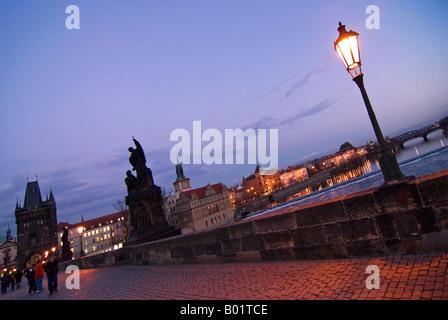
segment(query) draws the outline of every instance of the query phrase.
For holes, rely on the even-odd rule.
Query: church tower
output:
[[[55,199],[52,191],[50,189],[50,196],[43,202],[38,182],[37,180],[32,182],[27,182],[24,201],[21,207],[17,201],[15,213],[17,228],[17,258],[19,268],[25,268],[26,262],[30,261],[35,262],[35,260],[40,259],[44,252],[58,246],[57,235],[57,228],[56,205]]]
[[[185,177],[183,172],[183,168],[181,163],[176,164],[176,172],[177,178],[173,183],[175,193],[178,194],[182,191],[184,192],[190,190],[191,190],[191,188],[190,179]]]

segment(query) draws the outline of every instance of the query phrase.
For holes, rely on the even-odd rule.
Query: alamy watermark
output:
[[[192,134],[186,129],[179,128],[172,131],[170,137],[170,141],[178,142],[171,148],[170,155],[170,159],[173,164],[181,163],[187,164],[258,164],[264,169],[259,174],[268,174],[274,171],[278,168],[278,129],[269,129],[269,136],[267,129],[225,129],[223,133],[219,129],[211,128],[207,129],[202,132],[202,121],[193,121]],[[268,142],[269,144],[269,156],[268,153]],[[203,146],[203,142],[207,143]]]
[[[370,290],[373,289],[380,289],[380,269],[375,265],[368,265],[365,272],[369,275],[366,280],[365,285],[366,283],[366,288]]]
[[[67,289],[69,290],[76,289],[80,289],[80,273],[79,268],[75,265],[70,265],[66,268],[65,272],[70,274],[66,279],[65,284]]]
[[[70,30],[73,29],[80,29],[80,11],[78,6],[74,5],[70,5],[66,7],[66,11],[65,12],[70,15],[66,18],[65,24],[66,28]]]
[[[365,24],[366,28],[370,30],[375,29],[380,29],[380,10],[378,6],[374,5],[369,5],[366,9],[365,13],[370,15],[366,18]]]

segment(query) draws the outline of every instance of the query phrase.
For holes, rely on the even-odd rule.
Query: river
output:
[[[428,135],[428,141],[423,141],[423,139],[416,139],[405,143],[405,147],[397,154],[397,159],[403,174],[409,176],[421,177],[433,173],[448,169],[448,137],[444,136],[441,129]],[[244,218],[247,219],[289,208],[298,208],[309,204],[316,203],[350,194],[368,189],[372,187],[378,187],[382,185],[384,181],[378,162],[374,162],[369,165],[368,172],[358,177],[323,189],[278,205],[271,208],[252,213]]]

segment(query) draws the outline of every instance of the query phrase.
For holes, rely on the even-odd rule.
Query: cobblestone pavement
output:
[[[169,300],[259,300],[324,299],[328,300],[369,299],[391,300],[398,299],[439,299],[448,300],[448,253],[435,253],[433,254],[405,255],[344,260],[296,261],[263,263],[165,265],[149,266],[121,266],[106,268],[80,270],[80,289],[66,289],[66,279],[70,275],[61,270],[59,274],[59,291],[53,295],[48,294],[46,276],[43,283],[44,289],[42,293],[29,295],[25,277],[21,288],[0,296],[0,299],[31,300],[107,300],[112,299],[129,300],[146,299]],[[380,272],[379,289],[366,289],[366,281],[369,276],[365,270],[370,265],[378,266]]]

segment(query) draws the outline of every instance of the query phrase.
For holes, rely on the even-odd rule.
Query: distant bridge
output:
[[[410,140],[420,137],[424,139],[424,141],[428,141],[428,135],[432,132],[438,130],[443,129],[445,134],[447,134],[447,126],[443,125],[441,125],[441,121],[440,121],[431,125],[415,130],[410,131],[403,134],[390,139],[389,144],[392,146],[398,146],[402,148],[404,147],[404,143]]]

